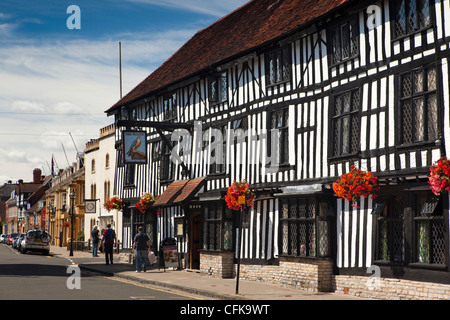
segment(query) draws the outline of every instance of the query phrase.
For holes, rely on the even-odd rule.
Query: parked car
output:
[[[43,253],[47,255],[50,251],[50,242],[51,238],[47,231],[41,230],[31,230],[26,233],[26,237],[22,240],[21,247],[20,251],[24,254],[29,251],[38,251]]]
[[[0,237],[0,243],[6,243],[6,242],[8,235],[9,234],[2,234]]]
[[[14,238],[19,234],[17,233],[12,233],[11,235],[10,233],[7,243],[8,245],[12,245]]]
[[[22,233],[16,237],[13,243],[13,248],[18,249],[16,250],[21,250],[21,247],[22,239],[23,241],[26,235],[26,233]]]

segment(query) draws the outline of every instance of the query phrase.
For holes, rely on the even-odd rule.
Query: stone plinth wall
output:
[[[284,257],[279,257],[279,265],[241,263],[240,270],[240,279],[268,282],[296,288],[303,290],[317,292],[326,292],[332,290],[332,283],[333,261],[322,259],[304,259]],[[200,256],[200,273],[225,278],[235,277],[237,265],[233,263],[234,254],[230,253],[203,252]]]
[[[363,298],[389,300],[450,300],[450,285],[441,284],[429,282],[423,282],[389,278],[379,278],[358,276],[336,275],[333,278],[333,289],[336,293],[353,295]]]
[[[200,273],[216,277],[225,278],[230,278],[234,277],[234,265],[233,261],[234,257],[234,254],[230,252],[200,252]]]

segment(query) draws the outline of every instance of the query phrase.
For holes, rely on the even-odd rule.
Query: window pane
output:
[[[335,156],[340,155],[341,151],[340,146],[340,142],[341,124],[341,119],[337,119],[335,122],[334,133],[334,154]]]
[[[341,26],[340,30],[341,34],[342,46],[342,59],[349,58],[351,54],[350,53],[350,40],[349,25],[347,24],[345,24]]]
[[[350,119],[347,115],[347,117],[342,118],[342,154],[346,154],[349,153],[349,149],[350,133]]]
[[[403,76],[402,81],[402,97],[410,97],[412,94],[412,83],[411,74],[407,74]]]
[[[350,45],[351,46],[350,51],[351,56],[358,54],[358,26],[356,18],[349,23],[349,27]]]
[[[227,93],[228,89],[227,76],[226,72],[225,72],[221,74],[220,79],[220,101],[224,101],[227,100]]]
[[[419,93],[424,91],[423,71],[421,69],[420,71],[416,71],[414,74],[414,93]]]
[[[342,111],[341,112],[342,108],[342,95],[340,95],[335,97],[335,115],[340,115]]]
[[[446,259],[445,238],[445,228],[443,220],[435,221],[431,222],[431,233],[432,263],[439,264],[445,264]]]
[[[341,53],[341,37],[339,28],[335,28],[334,30],[333,28],[333,52],[334,62],[338,62],[342,60]]]
[[[419,98],[414,100],[415,125],[415,141],[423,141],[425,140],[424,135],[425,130],[424,129],[424,105],[423,98]]]
[[[357,152],[359,149],[359,118],[355,115],[351,117],[351,152]]]
[[[419,8],[419,23],[421,28],[429,26],[431,22],[430,16],[430,12],[429,1],[427,0],[420,0],[418,4]]]
[[[407,100],[403,102],[402,107],[402,121],[403,119],[402,128],[402,143],[411,143],[412,141],[412,110],[411,101]]]
[[[350,91],[343,94],[343,112],[345,113],[350,112],[350,99],[351,93]]]
[[[407,8],[407,22],[408,32],[413,32],[418,29],[418,20],[417,13],[416,0],[409,0],[409,5]]]
[[[436,68],[429,68],[427,71],[427,85],[428,91],[436,90]]]
[[[430,262],[429,258],[430,254],[429,249],[430,251],[429,230],[429,225],[428,221],[419,221],[417,224],[418,232],[417,237],[418,235],[418,248],[417,246],[418,253],[417,251],[418,262],[428,263]]]
[[[397,7],[395,20],[395,33],[397,37],[401,36],[406,34],[406,26],[405,5],[405,0],[403,0],[398,2]]]
[[[430,94],[432,95],[428,95],[427,101],[428,117],[428,140],[436,140],[438,137],[438,120],[437,101],[436,94]]]

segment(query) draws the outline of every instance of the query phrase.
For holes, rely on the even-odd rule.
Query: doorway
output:
[[[196,213],[191,216],[191,227],[190,225],[191,233],[191,240],[190,257],[190,261],[191,269],[200,269],[200,252],[201,246],[200,248],[201,242],[201,213]]]

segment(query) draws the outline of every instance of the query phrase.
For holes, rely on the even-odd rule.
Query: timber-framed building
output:
[[[431,282],[448,298],[450,281],[449,264],[449,197],[432,195],[427,177],[431,165],[450,149],[449,100],[450,5],[448,0],[353,1],[349,0],[253,0],[197,33],[164,63],[106,112],[115,117],[117,158],[114,193],[130,203],[123,213],[125,233],[132,234],[137,225],[145,225],[156,246],[165,238],[176,236],[184,267],[223,277],[233,277],[235,270],[234,259],[240,254],[242,273],[248,279],[272,281],[312,291],[336,291],[374,297],[385,297],[390,279],[395,279],[397,286],[413,283],[418,287]],[[341,174],[348,172],[352,165],[377,175],[381,187],[378,199],[362,198],[357,208],[334,195],[331,186]],[[247,215],[242,229],[243,245],[239,254],[236,248],[236,237],[240,235],[234,213],[225,206],[224,195],[230,183],[246,179],[256,194],[256,203]],[[127,164],[122,161],[122,131],[145,131],[147,158],[144,164]],[[159,214],[141,215],[134,206],[145,191],[161,197],[153,204]],[[190,134],[191,140],[173,139],[174,133],[182,130]],[[376,285],[365,286],[373,273],[379,271]],[[269,135],[275,128],[278,136]],[[279,143],[273,148],[272,139]]]

